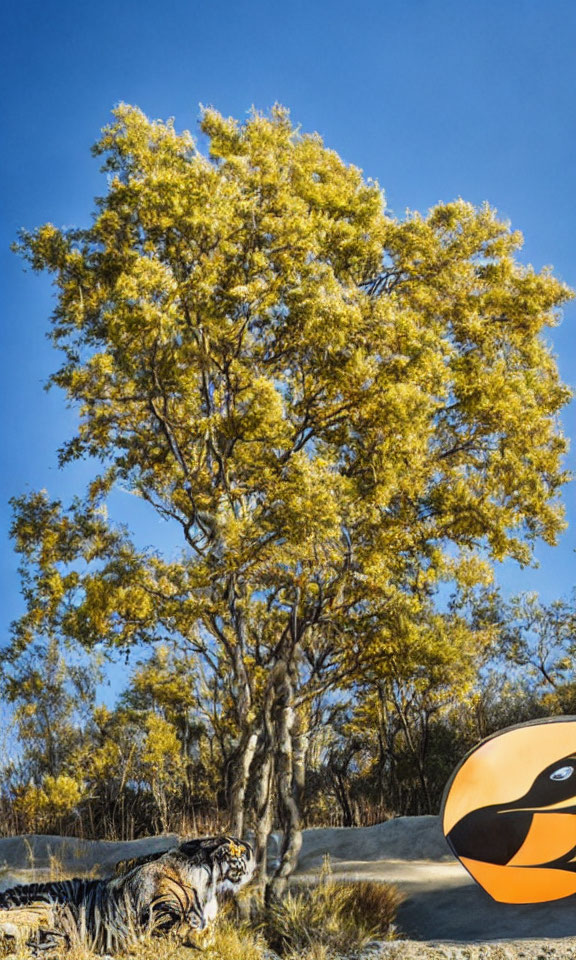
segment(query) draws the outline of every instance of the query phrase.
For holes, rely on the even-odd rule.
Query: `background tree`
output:
[[[175,829],[177,823],[194,834],[198,832],[196,817],[197,810],[217,810],[221,798],[229,737],[217,737],[220,731],[219,702],[198,675],[187,651],[164,645],[156,648],[150,658],[140,663],[134,673],[129,686],[120,699],[119,711],[126,714],[134,725],[148,731],[144,761],[150,762],[149,754],[155,755],[155,764],[165,773],[163,791],[168,787],[171,793],[171,802],[162,801],[164,812],[164,829]],[[170,809],[175,816],[169,817]],[[163,746],[164,737],[168,742]]]
[[[20,741],[24,746],[12,771],[12,795],[18,828],[27,830],[30,825],[38,822],[63,824],[63,820],[77,808],[84,794],[85,785],[79,767],[79,757],[83,749],[84,729],[95,703],[96,687],[100,674],[97,657],[79,659],[72,651],[62,651],[56,638],[52,636],[46,644],[35,643],[28,648],[5,683],[4,697],[14,708],[13,720]]]
[[[573,670],[576,636],[576,623],[573,596],[570,601],[559,599],[548,605],[542,604],[536,594],[524,594],[513,599],[506,609],[506,626],[503,636],[503,644],[506,656],[510,662],[532,673],[538,681],[555,690],[561,687]]]
[[[553,544],[562,524],[559,494],[564,446],[556,415],[569,398],[541,332],[570,292],[548,272],[537,273],[514,259],[522,239],[491,211],[458,201],[400,221],[385,215],[381,190],[312,135],[301,135],[281,107],[240,124],[208,109],[200,127],[210,146],[206,156],[170,123],[151,122],[136,108],[121,106],[96,147],[110,178],[90,228],[62,231],[49,224],[23,236],[20,248],[35,269],[52,271],[59,295],[51,334],[65,361],[51,379],[79,409],[79,432],[61,449],[61,462],[93,457],[96,474],[85,499],[68,510],[38,493],[15,501],[14,536],[24,559],[28,611],[15,628],[15,653],[47,630],[90,648],[99,642],[116,648],[174,637],[196,655],[220,691],[234,742],[228,795],[231,829],[241,833],[249,804],[255,799],[259,859],[274,804],[285,836],[271,890],[279,894],[297,858],[301,804],[314,696],[351,678],[367,664],[385,669],[398,643],[407,644],[416,674],[429,663],[424,637],[435,591],[442,580],[467,588],[490,579],[492,562],[508,556],[527,564],[536,537]],[[127,532],[111,529],[100,512],[102,500],[118,481],[180,530],[184,552],[178,561],[134,549]],[[438,631],[438,650],[450,643],[450,632]]]

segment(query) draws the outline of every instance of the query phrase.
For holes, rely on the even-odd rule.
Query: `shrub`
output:
[[[319,955],[331,951],[343,953],[361,950],[371,940],[388,938],[401,898],[396,888],[384,883],[369,881],[335,881],[326,867],[316,885],[294,884],[282,900],[272,904],[264,911],[260,926],[271,948],[283,955],[315,952]]]

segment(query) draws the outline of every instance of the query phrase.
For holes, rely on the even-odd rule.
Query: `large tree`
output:
[[[565,447],[556,416],[569,397],[542,333],[570,292],[547,271],[539,273],[514,259],[522,239],[491,210],[456,201],[401,220],[386,215],[381,190],[312,135],[301,135],[282,108],[239,123],[208,109],[200,122],[205,152],[170,123],[152,122],[134,107],[121,106],[94,151],[104,157],[109,182],[88,229],[61,230],[49,224],[22,236],[20,247],[35,269],[53,272],[58,294],[51,335],[65,361],[51,379],[79,410],[79,431],[61,449],[61,463],[90,457],[96,473],[85,498],[68,510],[42,493],[17,499],[13,534],[24,557],[28,611],[15,628],[14,656],[36,636],[55,633],[89,647],[99,643],[122,647],[167,637],[192,647],[219,687],[236,744],[228,772],[232,830],[242,831],[248,795],[255,807],[260,859],[275,800],[286,837],[272,889],[280,892],[299,847],[299,798],[305,768],[310,699],[331,685],[345,683],[364,663],[374,670],[410,642],[427,644],[434,591],[441,580],[470,585],[489,578],[492,562],[511,556],[526,564],[535,538],[553,543],[563,524],[559,493]],[[100,504],[118,482],[181,531],[183,551],[178,561],[135,549],[126,531],[110,529]],[[434,642],[451,642],[447,629]]]

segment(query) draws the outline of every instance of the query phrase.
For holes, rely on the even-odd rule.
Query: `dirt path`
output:
[[[404,861],[365,861],[331,860],[331,866],[335,877],[382,880],[395,883],[406,897],[398,912],[398,924],[403,936],[414,940],[472,942],[576,937],[576,896],[543,904],[515,905],[495,903],[473,880],[458,862]],[[297,874],[304,878],[313,877],[309,871]]]

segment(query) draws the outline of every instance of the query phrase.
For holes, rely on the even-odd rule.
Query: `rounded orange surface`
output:
[[[446,788],[441,813],[443,830],[451,849],[478,883],[497,901],[515,903],[541,902],[562,898],[576,893],[576,717],[565,717],[533,722],[504,730],[479,744],[457,767]]]

